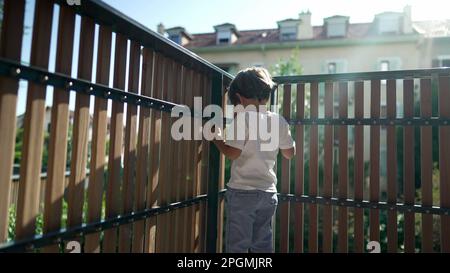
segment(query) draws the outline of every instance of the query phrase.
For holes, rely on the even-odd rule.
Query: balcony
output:
[[[29,65],[20,62],[25,0],[5,0],[0,47],[0,252],[123,252],[144,253],[179,252],[223,252],[226,160],[207,140],[176,141],[169,135],[174,119],[169,114],[176,105],[194,106],[194,96],[202,96],[204,105],[223,105],[226,97],[225,89],[234,77],[171,41],[155,33],[98,0],[88,1],[77,7],[67,5],[66,1],[37,0],[32,33],[31,60]],[[274,79],[279,85],[270,102],[282,105],[280,112],[290,122],[297,145],[297,155],[292,161],[280,160],[277,165],[279,180],[279,203],[274,240],[277,252],[366,252],[370,241],[379,242],[381,252],[450,252],[450,69],[417,70],[278,77]],[[17,100],[26,99],[20,173],[13,177]],[[44,140],[45,99],[48,85],[54,88],[48,145]],[[76,14],[81,17],[77,77],[72,76]],[[55,72],[49,71],[52,24],[58,24],[56,49]],[[42,155],[46,144],[48,148],[47,174],[42,176]],[[73,122],[69,122],[70,95],[76,99]],[[381,116],[381,92],[386,92],[386,114]],[[27,81],[28,93],[19,93],[19,81]],[[398,115],[398,98],[402,98],[402,116]],[[57,19],[50,16],[56,6],[59,11]],[[338,97],[337,110],[333,105]]]

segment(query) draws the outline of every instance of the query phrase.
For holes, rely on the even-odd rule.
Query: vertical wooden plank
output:
[[[187,198],[190,199],[194,198],[196,194],[197,179],[198,175],[197,170],[199,157],[198,154],[199,144],[198,146],[198,141],[190,141],[189,143],[191,151],[190,156],[188,170],[188,175],[189,177],[187,191]],[[195,222],[196,212],[196,205],[188,207],[188,231],[187,252],[194,252],[195,247],[196,231],[197,227]],[[200,82],[200,74],[194,70],[193,77],[191,96],[187,98],[188,100],[188,105],[193,111],[194,103],[194,98],[198,90]]]
[[[431,207],[433,204],[433,196],[432,192],[433,184],[432,180],[433,170],[432,143],[432,126],[423,126],[420,128],[421,134],[421,182],[422,206],[426,206]],[[432,98],[431,79],[420,79],[420,109],[422,118],[431,118],[432,114]],[[429,253],[433,252],[433,215],[427,214],[422,214],[422,252]]]
[[[296,134],[295,138],[296,146],[295,169],[295,195],[299,196],[303,195],[304,191],[304,125],[296,125]],[[304,204],[297,202],[295,204],[295,215],[294,219],[295,223],[294,244],[294,252],[299,253],[304,252],[303,242],[304,238],[303,230],[304,220],[304,215],[303,210]],[[305,84],[300,82],[297,86],[296,119],[299,120],[304,119],[305,97]]]
[[[186,199],[186,169],[188,157],[187,152],[189,147],[187,144],[187,140],[180,140],[181,149],[180,153],[183,155],[181,159],[180,165],[178,167],[179,171],[180,171],[178,183],[179,183],[177,193],[177,199],[181,201]],[[185,246],[186,244],[186,232],[185,225],[186,227],[187,208],[182,208],[177,210],[178,214],[178,221],[175,227],[175,232],[178,237],[175,247],[180,252],[186,252]],[[187,67],[182,67],[182,78],[181,87],[180,104],[186,105],[186,101],[187,97],[186,93],[188,90],[187,86],[191,84],[190,81],[191,81],[190,74],[186,68]]]
[[[171,162],[173,163],[171,167],[172,174],[170,190],[170,202],[177,202],[181,200],[178,195],[179,191],[181,176],[182,156],[181,158],[182,150],[181,141],[177,141],[173,140],[173,149],[171,155]],[[180,252],[179,242],[181,241],[179,230],[176,226],[181,224],[179,221],[180,213],[179,209],[171,213],[170,220],[169,228],[170,228],[169,234],[171,234],[170,251],[173,252]],[[180,104],[182,97],[181,89],[182,85],[182,66],[178,63],[174,63],[174,71],[173,96],[172,101],[177,104]],[[179,118],[171,118],[172,123]],[[170,137],[172,138],[172,134]]]
[[[218,236],[217,245],[217,253],[222,253],[223,249],[224,229],[225,201],[224,194],[223,197],[219,198],[218,211],[218,218],[217,222],[218,226],[217,232]],[[219,191],[225,189],[225,177],[226,159],[224,154],[220,154],[219,173]],[[208,104],[212,104],[212,80],[208,78],[207,97]],[[209,171],[209,161],[208,163],[208,170],[206,170],[205,186],[206,188],[205,192],[207,192],[208,175]],[[227,97],[222,95],[222,106],[224,110],[227,103]],[[209,157],[211,144],[210,142],[207,147],[207,152],[206,156],[208,161]],[[224,83],[223,90],[223,94],[225,94],[228,86]],[[207,216],[206,209],[207,201],[205,201],[205,221],[207,220]],[[207,229],[206,225],[204,229]],[[206,251],[206,245],[205,247],[205,253]]]
[[[191,193],[192,189],[193,176],[192,163],[191,161],[194,150],[194,148],[191,141],[186,141],[187,150],[186,151],[186,160],[184,168],[185,176],[181,183],[185,183],[184,188],[184,194],[185,200],[192,197]],[[184,212],[184,224],[186,227],[183,242],[183,246],[184,252],[191,252],[192,246],[191,248],[192,236],[193,228],[190,222],[191,208],[187,207]],[[193,88],[195,80],[195,73],[191,70],[187,70],[187,79],[185,87],[185,104],[192,110],[193,102],[192,96],[193,92]]]
[[[444,208],[450,208],[450,126],[441,126],[439,129],[439,159],[440,181],[440,206]],[[450,78],[447,76],[440,76],[438,82],[439,80],[439,116],[442,118],[450,118]],[[450,253],[450,216],[446,215],[441,215],[441,252],[446,253]]]
[[[363,201],[364,197],[364,125],[355,125],[354,160],[354,199],[357,201]],[[360,208],[355,208],[354,221],[354,251],[358,253],[364,252],[364,209]],[[355,84],[355,119],[364,119],[364,81],[357,81]]]
[[[145,194],[147,190],[146,183],[148,179],[149,146],[150,132],[150,109],[146,106],[140,106],[139,127],[137,150],[137,165],[136,176],[135,199],[135,207],[136,211],[143,211],[146,207],[146,196]],[[141,95],[150,97],[151,96],[153,77],[153,66],[154,52],[147,48],[143,48],[142,78]],[[132,253],[140,253],[144,251],[144,247],[145,237],[144,238],[145,221],[138,221],[134,223],[133,236]]]
[[[153,109],[151,111],[150,136],[150,143],[149,174],[149,180],[147,190],[147,208],[151,208],[158,205],[158,193],[159,159],[160,141],[161,137],[160,133],[161,117],[161,112]],[[155,53],[154,78],[152,96],[155,98],[160,98],[161,90],[162,89],[163,71],[164,64],[162,55],[158,53]],[[156,217],[152,217],[146,220],[145,247],[144,251],[148,253],[152,253],[156,252],[155,244],[156,240]]]
[[[403,161],[404,169],[404,190],[405,204],[410,205],[415,205],[415,164],[414,159],[415,155],[414,150],[414,127],[406,125],[404,128],[404,157]],[[412,212],[405,212],[404,233],[404,240],[405,252],[410,253],[415,253],[415,214]],[[403,81],[404,114],[404,118],[414,118],[414,79],[407,79]]]
[[[370,128],[370,197],[369,195],[370,202],[379,202],[380,192],[380,125],[372,125]],[[380,119],[380,80],[371,80],[371,119]],[[379,209],[370,209],[370,235],[369,237],[371,241],[380,241],[379,216]]]
[[[55,89],[51,116],[51,128],[49,146],[47,179],[45,186],[44,221],[43,231],[46,233],[59,230],[61,228],[62,202],[64,197],[67,150],[67,145],[69,121],[69,105],[70,95],[68,91],[59,89]],[[74,10],[66,6],[61,6],[59,18],[58,36],[56,62],[56,71],[67,75],[71,75],[73,49],[75,26],[75,14]],[[59,246],[55,245],[44,248],[44,252],[59,252]]]
[[[323,198],[332,198],[333,192],[333,125],[325,125],[324,130],[324,146],[323,150],[324,156],[324,167]],[[322,251],[325,253],[331,253],[333,250],[333,222],[332,205],[324,205],[323,210],[323,244]],[[333,82],[325,82],[325,106],[325,119],[329,120],[333,119]]]
[[[170,116],[165,112],[161,112],[161,127],[160,166],[160,170],[158,182],[159,192],[158,196],[159,200],[158,199],[159,206],[164,206],[168,205],[168,201],[167,196],[170,178],[168,164],[170,157],[171,148],[170,143],[170,130],[169,126]],[[157,252],[168,252],[167,248],[168,240],[168,234],[167,230],[168,212],[157,216],[157,227],[156,248]],[[172,65],[172,60],[168,58],[165,58],[163,86],[160,98],[167,101],[169,88],[169,82],[173,80],[170,69]]]
[[[68,227],[73,227],[81,225],[83,221],[84,189],[85,188],[87,152],[88,146],[88,136],[90,116],[89,111],[90,98],[88,94],[77,93],[76,98],[73,131],[73,141],[69,184],[68,189]],[[84,79],[90,81],[92,77],[93,48],[94,44],[95,26],[94,21],[84,16],[81,21],[80,40],[78,67],[78,78]]]
[[[2,219],[0,226],[0,244],[8,239],[9,214],[9,207],[11,198],[10,194],[11,188],[11,177],[13,168],[16,125],[16,114],[17,100],[18,80],[4,77],[0,77],[0,130],[1,134],[0,141],[0,189],[0,219]],[[6,0],[3,6],[3,15],[0,46],[0,57],[16,61],[20,61],[22,42],[25,7],[25,0]]]
[[[397,204],[397,158],[396,135],[396,127],[393,125],[387,125],[387,162],[390,162],[387,165],[387,200],[389,204]],[[389,210],[388,213],[387,229],[388,247],[388,252],[397,252],[398,243],[397,228],[397,215],[396,210]],[[396,119],[396,80],[390,78],[387,82],[387,119]]]
[[[161,204],[169,205],[172,202],[171,197],[171,192],[173,185],[173,177],[174,179],[173,170],[174,152],[176,152],[174,148],[174,142],[171,133],[172,120],[169,112],[162,112],[162,119],[163,129],[161,139],[162,137],[161,156],[164,165],[162,165],[163,175],[160,176],[160,183],[162,186],[163,191],[161,195],[163,199],[162,198]],[[173,102],[174,98],[175,84],[175,64],[173,60],[169,59],[168,60],[165,72],[163,100],[169,101]],[[169,212],[162,215],[163,223],[162,228],[164,232],[163,249],[164,252],[171,252],[171,246],[173,238],[173,230],[170,224],[173,214],[173,212]]]
[[[339,159],[338,194],[338,199],[346,199],[348,192],[348,129],[346,125],[341,125],[338,130],[339,144]],[[339,207],[338,212],[338,252],[343,253],[348,252],[348,211],[347,207]],[[344,119],[348,117],[348,82],[339,82],[339,118]]]
[[[319,173],[318,166],[318,125],[311,125],[310,132],[310,165],[309,196],[314,197],[318,197],[318,177]],[[317,204],[310,204],[310,210],[309,233],[309,253],[318,253],[318,211]],[[310,97],[311,101],[310,110],[311,111],[310,116],[311,119],[318,119],[318,82],[312,82],[310,88],[311,93]]]
[[[88,222],[96,222],[101,220],[102,214],[103,195],[104,191],[106,162],[105,158],[107,133],[107,99],[99,97],[95,97],[93,122],[92,127],[92,136],[90,169],[87,199],[88,197],[88,214],[87,216]],[[111,57],[112,33],[110,27],[100,25],[99,30],[97,64],[96,82],[100,84],[109,85],[109,80]],[[84,251],[88,253],[96,253],[100,252],[100,233],[95,233],[86,235]]]
[[[19,190],[16,223],[16,239],[20,240],[32,236],[35,232],[36,217],[39,209],[39,184],[44,134],[44,120],[45,108],[46,86],[29,82],[24,125],[24,136],[21,163],[20,171]],[[53,17],[53,1],[45,0],[36,2],[35,9],[30,65],[47,69],[49,62],[50,42]],[[15,115],[15,112],[10,114]]]
[[[136,156],[137,137],[136,139],[137,129],[137,106],[133,104],[127,104],[127,110],[125,134],[124,153],[124,174],[122,190],[122,199],[123,207],[122,214],[130,214],[133,210],[134,188],[135,184]],[[135,41],[131,41],[130,44],[129,71],[128,92],[134,93],[138,93],[139,86],[140,64],[140,58],[141,48],[140,44]],[[119,252],[124,253],[131,251],[132,230],[132,224],[128,224],[120,227],[119,232]]]
[[[203,194],[207,194],[207,184],[208,167],[207,162],[209,153],[207,153],[207,142],[203,138],[202,134],[202,140],[197,141],[198,148],[197,149],[197,158],[195,162],[197,162],[197,176],[196,195],[198,196]],[[206,216],[205,212],[206,206],[206,202],[200,202],[196,207],[196,213],[195,217],[197,232],[195,243],[195,252],[200,253],[205,251],[205,245],[204,247],[205,239],[205,234],[206,230],[204,226],[206,222],[205,220]],[[198,104],[203,108],[200,111],[206,106],[206,102],[204,101],[206,97],[205,95],[207,84],[205,75],[200,74],[200,85],[197,92],[195,96],[202,99],[202,104]],[[198,126],[201,126],[203,122],[197,118]]]
[[[112,109],[110,127],[110,140],[109,149],[108,172],[108,184],[106,194],[106,211],[105,209],[106,219],[116,217],[120,213],[121,189],[121,171],[122,165],[121,160],[123,140],[123,120],[124,106],[122,102],[115,100],[112,103]],[[127,38],[120,34],[116,34],[116,39],[114,65],[114,80],[113,84],[114,88],[123,89],[125,88],[127,45]],[[105,252],[109,253],[117,251],[117,230],[114,228],[105,231],[104,236],[103,247]]]
[[[289,202],[284,202],[280,204],[280,253],[289,253],[289,218],[290,206]],[[282,156],[281,169],[281,194],[290,194],[290,161]],[[283,116],[286,120],[290,120],[291,112],[291,85],[286,83],[283,87]]]

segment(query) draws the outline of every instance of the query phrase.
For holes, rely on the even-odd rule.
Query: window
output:
[[[330,37],[342,37],[346,36],[346,28],[347,26],[346,22],[341,22],[343,23],[329,23],[327,26],[327,36]]]
[[[442,64],[442,67],[450,67],[450,59],[445,59],[441,60]]]
[[[379,64],[379,70],[382,71],[390,71],[391,69],[391,62],[388,60],[381,60]],[[386,85],[387,82],[384,78],[382,81],[381,79],[381,84],[384,85]]]
[[[295,26],[291,26],[287,27],[285,26],[281,28],[281,39],[284,40],[295,40],[297,37],[297,27]]]
[[[328,64],[328,74],[335,74],[337,73],[336,64],[335,62],[331,62],[329,63]]]
[[[169,39],[178,44],[181,44],[181,36],[179,35],[171,35],[170,34]]]
[[[390,69],[390,62],[386,60],[382,60],[384,61],[381,61],[380,66],[380,70],[383,71],[389,71]]]
[[[219,44],[229,44],[229,38],[220,38],[219,40]]]
[[[230,44],[231,38],[231,32],[229,31],[219,31],[217,35],[217,44]]]

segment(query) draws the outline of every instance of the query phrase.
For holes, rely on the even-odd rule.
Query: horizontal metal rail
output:
[[[342,207],[357,208],[362,208],[384,210],[389,210],[403,212],[411,212],[424,214],[437,215],[450,215],[450,208],[445,208],[433,206],[411,205],[400,203],[373,202],[362,200],[361,201],[349,199],[330,198],[320,197],[316,197],[304,195],[298,196],[291,194],[279,194],[279,198],[280,202],[289,202],[304,203],[315,204],[330,205]]]
[[[196,54],[168,39],[158,33],[153,31],[126,15],[117,10],[100,0],[91,0],[87,1],[82,1],[81,5],[72,6],[77,14],[92,18],[96,23],[108,26],[115,32],[122,34],[129,39],[139,42],[143,46],[150,48],[157,52],[160,52],[166,56],[188,67],[202,71],[222,74],[227,82],[233,79],[232,75],[203,59]],[[56,0],[61,5],[67,5],[67,0]]]
[[[163,207],[156,207],[139,212],[135,212],[128,214],[119,216],[102,221],[93,223],[84,224],[80,226],[68,229],[62,229],[58,231],[35,236],[31,238],[19,241],[11,241],[0,246],[0,252],[16,252],[29,251],[46,246],[55,244],[59,244],[65,241],[80,237],[89,234],[99,232],[131,223],[149,218],[154,216],[163,214],[182,208],[189,207],[207,200],[207,195],[200,195],[196,197],[185,201],[172,203]]]
[[[357,119],[353,118],[319,119],[298,119],[300,120],[293,119],[287,120],[290,125],[384,125],[413,126],[446,126],[450,125],[450,119],[446,118],[435,117],[429,118],[420,118],[398,118],[397,119],[383,118],[375,119],[377,118],[371,118]]]
[[[98,222],[85,224],[68,229],[62,229],[58,231],[35,236],[28,239],[17,241],[11,241],[4,244],[0,244],[0,253],[7,252],[19,252],[30,251],[50,245],[58,244],[89,234],[99,232],[113,228],[116,228],[122,225],[128,224],[155,216],[167,213],[178,209],[192,206],[201,202],[207,201],[207,195],[200,195],[196,197],[188,200],[179,202],[175,202],[163,207],[156,207],[139,212],[135,212]],[[223,198],[226,190],[221,190],[219,193],[219,197]]]
[[[322,82],[345,81],[355,81],[374,80],[403,79],[426,78],[431,78],[437,76],[450,76],[450,68],[435,68],[431,69],[400,70],[390,71],[382,71],[368,72],[350,73],[328,74],[305,75],[287,76],[282,76],[274,77],[273,79],[276,83],[281,84],[294,84],[299,83]]]
[[[118,101],[135,105],[156,109],[161,111],[170,112],[177,104],[149,97],[144,96],[118,89],[109,87],[101,84],[95,84],[86,80],[76,79],[60,73],[52,73],[44,69],[25,65],[9,60],[0,57],[0,75],[8,77],[13,77],[38,83],[53,86],[57,88],[63,89],[63,92],[68,91],[75,91],[75,92]]]

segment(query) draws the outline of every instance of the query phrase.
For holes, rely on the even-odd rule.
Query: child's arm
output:
[[[289,149],[280,149],[281,152],[284,158],[285,157],[287,159],[291,159],[295,156],[296,152],[295,146]]]
[[[227,157],[232,160],[234,160],[238,158],[241,154],[242,151],[239,149],[226,145],[224,140],[220,140],[214,139],[213,142],[217,147],[221,153],[222,153]]]

